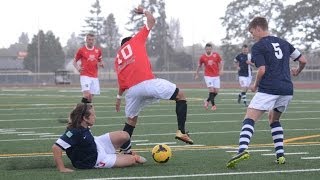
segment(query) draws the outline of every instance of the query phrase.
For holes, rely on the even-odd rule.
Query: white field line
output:
[[[38,112],[27,112],[29,113],[23,112],[17,112],[17,109],[12,108],[10,109],[0,109],[0,111],[15,111],[11,113],[1,113],[1,115],[8,116],[27,115],[49,115],[47,114],[57,115],[61,116],[61,114],[68,114],[67,112],[68,108],[64,107],[49,107],[41,106],[43,107],[25,108],[19,108],[19,110],[43,110],[47,109],[47,111]],[[111,106],[95,106],[96,109],[101,108],[106,109],[110,109],[108,110],[101,110],[103,111],[96,110],[97,113],[113,113],[115,112],[114,107],[114,105],[109,105]],[[162,108],[147,108],[142,110],[142,112],[150,112],[169,111],[173,111],[173,109],[171,108],[166,108],[160,107]],[[310,109],[310,107],[291,107],[289,108],[291,109],[286,112],[289,113],[294,109]],[[233,110],[245,109],[245,107],[236,107],[234,108],[228,107],[228,110],[232,111]],[[54,112],[53,109],[62,109],[65,111]],[[48,111],[50,111],[51,110],[53,111],[49,112]],[[216,113],[214,114],[218,114],[220,113]]]
[[[180,146],[169,146],[172,148],[178,148],[173,150],[176,151],[200,151],[219,150],[229,148],[229,146],[220,146],[208,147],[204,145],[197,145],[199,146],[193,145],[184,145]],[[6,158],[25,157],[39,157],[52,156],[51,154],[45,153],[38,153],[40,154],[34,153],[30,154],[26,153],[27,154],[15,154],[14,156],[9,154],[6,157],[5,155],[7,154],[0,154],[1,155],[0,158]],[[297,146],[303,147],[318,146],[320,145],[320,144],[301,144]],[[151,149],[149,148],[145,148],[147,149],[132,149],[138,152],[150,152]],[[264,146],[259,146],[257,147],[253,146],[250,148],[264,148]],[[316,159],[319,158],[320,160],[320,157],[310,157],[310,159],[312,158]],[[293,145],[287,145],[287,147],[293,147]],[[291,153],[291,155],[298,155],[300,154],[295,154]],[[191,148],[193,147],[200,147],[198,148]],[[257,152],[260,150],[256,150]],[[309,158],[307,157],[306,157],[307,159]],[[273,155],[274,157],[274,154]]]
[[[133,177],[135,176],[129,177],[114,177],[104,178],[100,178],[82,179],[85,180],[110,180],[129,179],[167,179],[171,178],[173,179],[177,178],[198,177],[205,177],[220,176],[224,176],[243,175],[247,175],[266,174],[270,174],[289,173],[298,173],[315,172],[319,172],[320,170],[320,169],[295,169],[291,170],[287,170],[271,171],[256,171],[242,172],[238,172],[218,173],[198,174],[186,174],[176,175],[156,176],[141,176]]]
[[[193,116],[204,116],[215,115],[213,116],[220,115],[244,115],[244,112],[240,112],[234,113],[230,112],[222,113],[212,112],[208,112],[210,113],[188,113],[188,117]],[[56,120],[59,118],[65,118],[63,117],[58,117],[54,118],[48,118],[30,119],[11,119],[3,120],[5,119],[0,120],[0,122],[7,122],[26,121],[33,121],[52,120]],[[176,117],[175,113],[171,113],[173,114],[165,114],[159,115],[161,114],[155,115],[142,115],[138,117],[142,118],[146,118],[161,117]],[[310,113],[320,113],[320,111],[291,111],[293,112],[288,112],[285,114],[293,114]],[[100,115],[100,117],[96,119],[113,119],[126,118],[123,116],[105,116],[101,117]],[[313,118],[303,118],[306,119],[315,119]],[[223,122],[221,121],[220,121],[218,122]]]
[[[62,135],[57,135],[53,134],[51,135],[40,135],[40,138],[55,137],[57,138],[61,136]]]
[[[180,145],[174,146],[175,145],[170,145],[170,147],[178,148],[187,147],[202,147],[207,145],[203,145],[195,144],[197,145],[192,144],[194,145],[182,145],[184,146]],[[158,144],[163,144],[161,143],[160,143]]]
[[[5,159],[18,158],[22,158],[37,157],[49,157],[53,155],[39,155],[25,156],[21,155],[23,156],[16,156],[4,157],[0,157],[0,159]]]
[[[316,156],[318,157],[301,157],[301,159],[308,160],[320,159],[320,156]]]
[[[269,152],[272,150],[262,149],[258,150],[260,149],[256,150],[247,150],[245,151],[252,152]],[[233,151],[227,151],[225,152],[232,153],[236,153],[239,151],[235,150],[231,150]]]
[[[177,144],[177,142],[157,142],[155,143],[144,143],[136,144],[134,145],[141,146],[151,145],[164,144],[170,145],[173,144]]]
[[[150,140],[131,140],[132,143],[144,142],[148,142]]]
[[[35,136],[48,135],[53,135],[53,133],[27,133],[23,132],[22,134],[16,134],[19,136]]]
[[[285,155],[305,155],[310,153],[308,152],[296,152],[292,153],[285,153]],[[272,153],[274,154],[260,154],[263,156],[273,156],[276,154]]]
[[[23,106],[18,108],[18,110],[39,109],[64,109],[70,107],[71,110],[73,106],[74,107],[75,103],[69,102],[71,103],[56,103],[48,104],[50,103],[34,104],[20,104],[18,103],[6,104],[6,106],[2,105],[0,105],[2,107],[0,111],[5,111],[12,110],[17,111],[17,108],[5,108],[9,106],[7,105],[14,106]],[[300,106],[302,104],[316,104],[320,103],[320,100],[297,100],[291,102],[288,110],[295,108],[305,108]],[[169,101],[160,101],[160,103],[150,105],[149,107],[144,110],[151,110],[155,109],[159,107],[163,107],[165,105],[173,105],[173,103]],[[234,109],[241,109],[241,108],[245,109],[245,107],[240,105],[236,103],[227,103],[225,104],[219,104],[219,107],[226,107],[230,108],[230,106],[235,106],[236,108]],[[110,103],[94,103],[96,108],[97,107],[110,108],[114,108],[114,103],[112,102]],[[198,103],[200,104],[199,105],[195,103],[190,104],[189,102],[188,106],[191,107],[198,107],[202,106],[203,100],[204,99],[198,100],[196,101],[202,101]],[[39,106],[41,105],[43,107],[33,107],[35,106]],[[299,107],[295,107],[294,105],[299,105]],[[169,109],[173,109],[170,107],[166,108]],[[192,101],[192,100],[188,100],[191,101]],[[194,103],[195,101],[193,100]]]
[[[61,135],[50,135],[45,138],[41,138],[17,139],[0,139],[0,142],[7,142],[24,141],[31,141],[44,140],[48,140],[57,139],[55,138],[48,138],[51,137],[58,137]],[[235,133],[239,133],[239,131],[226,131],[214,132],[208,131],[210,132],[196,132],[190,133],[190,132],[188,133],[192,135],[207,134],[226,134]],[[136,134],[132,136],[135,137],[141,137],[158,136],[162,136],[175,135],[175,133],[156,133],[154,134]],[[286,132],[291,131],[319,131],[320,129],[320,128],[316,128],[314,129],[286,129]],[[268,130],[255,130],[255,132],[270,132],[269,128]],[[59,127],[62,128],[66,128],[64,127]],[[20,132],[18,133],[22,133],[24,132]],[[42,129],[44,128],[39,128]]]
[[[34,133],[36,132],[32,131],[20,132],[14,131],[10,131],[6,132],[0,132],[0,135],[13,134],[18,134],[23,133],[28,134],[31,133],[29,134]]]

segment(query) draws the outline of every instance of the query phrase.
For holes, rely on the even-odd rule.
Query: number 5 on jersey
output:
[[[280,47],[279,43],[271,43],[273,46],[275,53],[275,57],[276,55],[277,59],[282,59],[283,55],[282,51]]]

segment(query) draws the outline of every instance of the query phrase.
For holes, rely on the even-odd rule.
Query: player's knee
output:
[[[186,100],[186,98],[184,92],[181,90],[180,89],[176,97],[176,101],[182,100]]]
[[[131,126],[135,127],[137,122],[137,118],[128,118],[127,120],[127,124],[131,125]]]
[[[128,132],[124,131],[120,131],[119,136],[121,139],[122,140],[125,142],[129,140],[130,138],[130,136]]]

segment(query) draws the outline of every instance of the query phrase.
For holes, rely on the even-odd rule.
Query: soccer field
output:
[[[175,112],[175,103],[171,101],[163,101],[145,108],[141,114],[133,136],[133,148],[149,161],[145,164],[127,168],[111,169],[79,170],[69,174],[59,173],[55,167],[51,151],[51,146],[60,135],[64,132],[67,116],[77,102],[80,102],[81,96],[80,90],[75,88],[38,88],[33,90],[26,88],[1,88],[0,96],[0,179],[33,179],[126,179],[246,179],[298,179],[320,179],[320,153],[319,149],[320,143],[320,90],[296,90],[294,98],[281,120],[285,135],[286,164],[278,165],[274,163],[275,159],[272,140],[266,114],[255,126],[255,133],[252,139],[249,151],[251,155],[250,159],[240,163],[235,169],[226,169],[226,163],[236,151],[240,129],[245,112],[245,107],[236,103],[237,95],[239,91],[235,89],[222,89],[217,97],[217,110],[213,112],[202,108],[203,99],[207,96],[207,89],[186,89],[185,92],[188,98],[188,110],[187,127],[195,144],[187,145],[174,139],[177,124]],[[93,135],[100,135],[106,132],[122,129],[125,121],[123,105],[120,113],[115,112],[115,101],[116,89],[104,89],[100,96],[95,97],[95,108],[97,115],[96,124],[92,129]],[[173,151],[173,157],[167,164],[156,164],[151,157],[151,150],[154,145],[159,143],[165,143],[170,146]],[[71,167],[70,161],[64,156],[66,166]],[[254,95],[250,92],[249,99]]]

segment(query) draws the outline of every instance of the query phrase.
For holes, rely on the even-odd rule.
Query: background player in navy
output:
[[[107,133],[97,137],[93,136],[89,128],[94,125],[96,116],[92,104],[80,103],[75,108],[70,114],[69,121],[65,132],[56,142],[52,147],[55,162],[57,167],[60,172],[72,172],[73,170],[65,167],[62,158],[62,153],[64,150],[75,168],[82,169],[102,168],[123,167],[130,166],[138,163],[142,163],[146,162],[146,159],[137,155],[116,154],[116,150],[127,141],[131,138],[128,133],[124,131],[118,131]]]
[[[238,153],[233,158],[227,162],[227,167],[234,167],[240,161],[249,158],[249,153],[245,150],[247,149],[254,131],[254,125],[257,120],[261,118],[265,111],[269,111],[269,123],[274,144],[276,156],[276,162],[279,164],[284,164],[285,162],[283,143],[283,129],[280,123],[280,117],[287,107],[293,95],[293,84],[291,80],[290,71],[290,60],[298,61],[299,63],[298,67],[291,69],[292,76],[297,76],[304,68],[307,61],[301,53],[285,40],[269,35],[268,28],[268,23],[266,19],[262,17],[255,17],[250,23],[248,28],[254,39],[257,41],[252,48],[252,59],[258,69],[255,81],[251,88],[252,92],[258,91],[249,104],[243,123],[242,129],[240,133]]]
[[[241,90],[241,93],[239,93],[238,98],[238,103],[240,103],[242,98],[242,100],[245,106],[247,106],[246,94],[250,86],[252,79],[252,72],[251,65],[255,65],[251,62],[251,54],[249,54],[249,49],[247,45],[246,44],[242,46],[242,52],[235,57],[234,61],[236,68],[237,66],[239,82]]]

